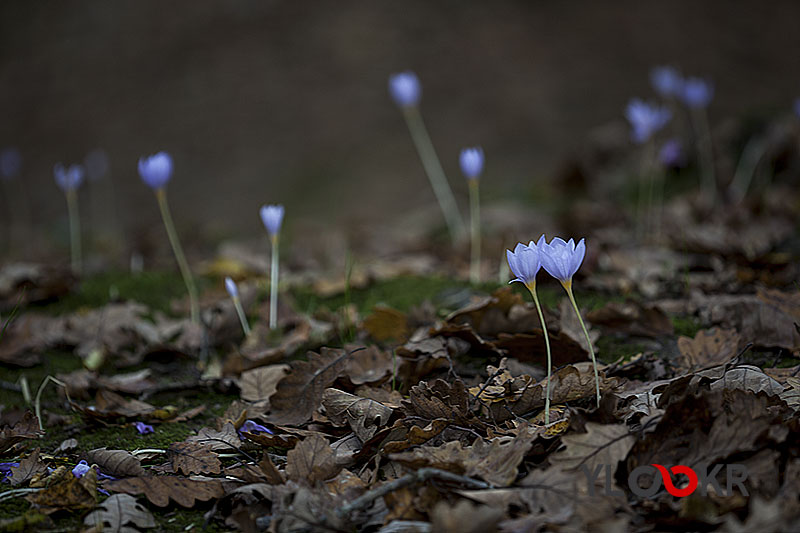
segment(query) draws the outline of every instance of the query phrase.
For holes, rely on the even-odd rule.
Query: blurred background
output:
[[[0,147],[17,146],[23,159],[20,177],[2,184],[4,222],[26,220],[26,247],[16,248],[14,259],[34,258],[69,247],[64,197],[52,181],[54,163],[82,163],[92,150],[102,150],[108,155],[108,172],[80,191],[85,235],[100,227],[106,234],[106,245],[142,251],[167,248],[155,201],[135,171],[139,156],[169,150],[176,163],[168,194],[179,231],[195,252],[232,238],[255,238],[264,234],[257,212],[263,203],[284,203],[288,228],[296,242],[305,234],[391,223],[418,209],[436,211],[435,200],[401,115],[387,93],[387,78],[393,73],[411,68],[423,83],[422,113],[455,193],[466,212],[466,185],[458,170],[458,152],[463,146],[482,145],[488,157],[482,186],[485,203],[516,202],[534,207],[552,182],[568,178],[572,167],[598,145],[629,142],[623,111],[631,97],[654,97],[647,77],[652,66],[670,64],[687,74],[711,78],[717,91],[709,112],[715,128],[727,117],[759,121],[791,112],[791,103],[800,92],[800,3],[791,1],[693,0],[663,2],[574,0],[570,2],[340,2],[218,1],[2,1],[0,7]]]

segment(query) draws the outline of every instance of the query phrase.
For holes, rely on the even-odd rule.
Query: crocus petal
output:
[[[584,259],[585,255],[585,240],[583,237],[576,246],[572,256],[572,263],[570,277],[574,276],[574,275],[579,269]]]

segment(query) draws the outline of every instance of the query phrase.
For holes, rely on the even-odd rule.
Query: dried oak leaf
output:
[[[103,472],[116,477],[137,476],[144,475],[145,471],[142,467],[139,459],[133,456],[130,452],[123,450],[109,450],[104,447],[88,451],[87,456],[90,463],[97,464]]]
[[[243,372],[239,380],[239,386],[241,390],[241,398],[246,401],[257,401],[268,400],[276,391],[277,384],[286,374],[290,367],[285,364],[280,364],[261,367]]]
[[[346,366],[349,353],[347,351],[323,347],[320,354],[309,352],[308,361],[292,361],[290,373],[278,382],[277,389],[270,399],[272,410],[269,421],[276,424],[300,425],[310,420],[314,412],[319,407],[323,392],[328,387],[343,373]]]
[[[95,507],[97,500],[97,474],[93,467],[78,479],[67,469],[65,475],[60,475],[56,483],[48,484],[43,490],[30,494],[25,498],[31,503],[39,507],[42,512],[46,514],[65,509],[75,510],[80,509],[87,509]]]
[[[693,339],[683,336],[679,337],[677,342],[681,357],[679,363],[681,368],[688,371],[720,365],[727,362],[738,353],[738,347],[740,343],[740,337],[736,330],[730,329],[715,328],[710,330],[700,330]]]
[[[73,402],[72,407],[91,419],[105,420],[119,417],[140,419],[149,415],[157,410],[156,406],[134,399],[129,400],[116,393],[105,390],[99,390],[95,397],[95,407],[83,407]]]
[[[233,422],[226,422],[222,429],[219,431],[209,428],[203,428],[199,430],[197,435],[188,437],[185,442],[199,443],[209,448],[214,451],[230,451],[238,449],[242,445]]]
[[[19,462],[19,466],[11,468],[11,473],[10,482],[12,486],[18,486],[28,481],[36,475],[47,471],[47,466],[41,462],[39,457],[40,453],[40,449],[36,448],[30,455],[24,458]]]
[[[390,376],[393,368],[394,363],[392,355],[389,351],[382,350],[376,346],[370,346],[360,350],[352,349],[350,357],[346,361],[343,377],[350,381],[352,385],[357,386],[367,384],[377,384],[382,382]]]
[[[409,398],[403,402],[404,410],[408,415],[417,416],[425,420],[432,420],[441,418],[449,420],[456,425],[467,426],[478,426],[482,428],[485,424],[478,419],[470,409],[470,396],[462,380],[456,380],[452,384],[440,379],[436,379],[431,386],[426,382],[421,382],[413,387],[409,392]]]
[[[651,305],[647,305],[631,300],[624,302],[609,302],[599,309],[591,311],[586,314],[586,319],[594,325],[599,325],[614,331],[630,335],[646,337],[659,337],[674,334],[674,327],[668,316],[659,308]]]
[[[411,423],[404,420],[398,420],[393,427],[391,432],[387,437],[383,446],[383,454],[396,453],[417,445],[423,444],[441,433],[448,427],[449,421],[445,419],[434,419],[424,427],[413,425],[409,428],[405,427]]]
[[[113,533],[135,533],[140,529],[152,528],[156,527],[156,522],[152,514],[133,497],[127,494],[115,494],[110,497],[100,504],[98,508],[85,517],[84,525],[89,527],[94,526],[96,531],[101,531]]]
[[[410,334],[407,314],[390,307],[381,305],[376,305],[373,309],[372,313],[365,318],[362,325],[372,338],[379,342],[390,340],[395,340],[404,343]]]
[[[159,507],[166,507],[171,499],[183,507],[192,508],[195,504],[196,500],[205,501],[223,496],[224,492],[221,482],[217,480],[208,480],[200,481],[171,476],[154,476],[150,477],[137,477],[113,481],[104,485],[107,489],[132,495],[145,494],[150,502]]]
[[[370,399],[359,397],[337,389],[329,388],[323,392],[322,404],[330,421],[339,426],[348,424],[359,439],[364,442],[372,438],[379,428],[386,425],[393,413],[392,409]]]
[[[0,433],[0,455],[4,454],[18,443],[24,440],[37,438],[45,432],[40,429],[38,419],[31,411],[26,411],[22,418],[12,427],[5,426]]]
[[[335,453],[331,446],[325,438],[316,435],[307,438],[297,444],[294,449],[290,450],[287,454],[286,474],[289,480],[312,485],[319,481],[325,481],[335,476],[342,468],[336,464]]]
[[[172,467],[175,472],[180,472],[186,475],[197,473],[207,474],[208,473],[219,474],[221,471],[221,463],[217,455],[207,446],[198,442],[177,442],[170,445],[167,452],[167,456],[172,462]]]
[[[625,424],[600,424],[592,422],[586,422],[586,433],[565,433],[561,438],[566,448],[550,456],[551,463],[563,469],[577,470],[584,466],[594,473],[599,465],[615,465],[620,461],[624,460],[636,439]]]

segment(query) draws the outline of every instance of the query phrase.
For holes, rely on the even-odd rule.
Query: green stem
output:
[[[697,144],[701,175],[703,186],[712,202],[716,202],[716,181],[714,171],[714,163],[712,142],[708,116],[705,108],[692,109],[692,115],[698,135]]]
[[[534,281],[526,285],[533,298],[543,331],[545,341],[547,358],[547,378],[546,393],[545,416],[545,425],[549,424],[550,402],[551,380],[552,365],[551,360],[551,351],[548,334],[540,303],[537,294],[535,280]]]
[[[250,328],[246,318],[246,316],[242,306],[240,298],[237,296],[232,298],[236,311],[244,333],[247,338],[250,334]]]
[[[470,279],[471,283],[478,284],[480,280],[481,244],[480,226],[479,179],[469,179],[469,185],[471,225],[471,250]]]
[[[193,323],[199,324],[200,320],[197,289],[182,248],[169,210],[165,189],[161,188],[156,190],[156,196],[161,214],[168,236],[171,246],[187,289],[190,301],[191,319]]]
[[[416,148],[446,221],[451,238],[454,244],[464,235],[464,224],[455,199],[421,116],[417,107],[411,106],[403,109],[406,122]]]
[[[278,289],[279,265],[279,239],[277,234],[271,237],[271,258],[270,281],[270,300],[269,323],[269,328],[274,330],[277,326],[277,311]]]
[[[76,189],[69,189],[66,192],[70,232],[71,256],[71,266],[73,273],[79,276],[82,272],[80,225],[77,194]]]
[[[595,380],[597,405],[599,408],[600,402],[600,397],[599,380],[596,359],[591,340],[574,297],[572,287],[572,281],[561,282],[566,291],[574,309],[581,326],[587,342],[591,357],[593,366]]]

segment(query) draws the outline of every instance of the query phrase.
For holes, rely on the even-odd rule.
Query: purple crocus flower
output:
[[[477,179],[482,172],[484,164],[484,153],[481,147],[474,147],[470,148],[466,148],[461,150],[459,158],[460,167],[465,177],[469,180]]]
[[[11,469],[19,467],[19,462],[2,462],[0,465],[0,482],[5,482],[7,478],[11,477]]]
[[[240,439],[244,440],[243,433],[267,433],[271,435],[274,433],[264,426],[252,420],[247,419],[238,430],[239,435]]]
[[[709,81],[699,78],[693,77],[687,79],[683,85],[681,96],[682,100],[687,106],[694,109],[707,107],[713,98],[714,92],[713,86]]]
[[[77,478],[83,477],[91,468],[88,464],[86,460],[81,460],[72,470],[73,475]]]
[[[96,181],[102,179],[107,174],[109,167],[109,158],[106,152],[101,149],[95,149],[87,154],[84,161],[88,177],[90,181]]]
[[[138,166],[138,171],[142,180],[152,189],[160,189],[164,187],[171,177],[173,169],[173,164],[172,157],[166,152],[162,151],[148,157],[143,157],[139,159]]]
[[[4,149],[0,153],[0,179],[11,180],[19,174],[22,164],[22,158],[20,153],[15,147],[9,147]]]
[[[238,298],[239,294],[238,288],[234,280],[227,276],[224,281],[225,287],[230,297],[234,299]]]
[[[284,207],[281,205],[266,205],[261,207],[260,214],[262,221],[270,236],[276,236],[280,230],[284,213]]]
[[[145,434],[154,433],[154,429],[152,425],[148,425],[142,422],[138,421],[134,423],[134,425],[139,434],[143,435]]]
[[[658,159],[663,166],[668,167],[682,167],[685,163],[685,157],[682,144],[680,140],[676,138],[673,138],[666,141],[661,147],[658,154]]]
[[[672,115],[670,111],[665,107],[647,103],[639,99],[632,99],[626,108],[625,114],[632,127],[632,138],[635,142],[640,144],[649,140],[655,132],[664,127],[669,121]]]
[[[576,244],[572,238],[567,242],[560,238],[556,237],[549,243],[545,243],[539,247],[541,262],[543,268],[552,276],[563,283],[571,283],[572,278],[582,264],[585,254],[585,242],[583,238]]]
[[[518,282],[522,283],[531,290],[535,285],[535,278],[542,265],[541,260],[541,248],[545,243],[545,237],[543,234],[537,243],[530,241],[528,245],[522,243],[518,243],[513,252],[507,249],[507,259],[509,267],[516,278],[508,283]]]
[[[793,105],[794,112],[799,118],[800,116],[800,98],[796,98]]]
[[[421,87],[419,79],[413,71],[406,71],[400,73],[392,74],[389,79],[389,91],[396,104],[400,107],[410,107],[418,105],[421,95]]]
[[[683,79],[679,72],[674,68],[670,66],[659,66],[652,69],[650,73],[650,80],[653,87],[660,96],[665,97],[671,97],[678,96],[682,89],[683,83]]]
[[[65,192],[78,189],[82,183],[84,178],[84,168],[80,165],[72,165],[66,169],[61,163],[54,165],[54,177],[57,185]]]

